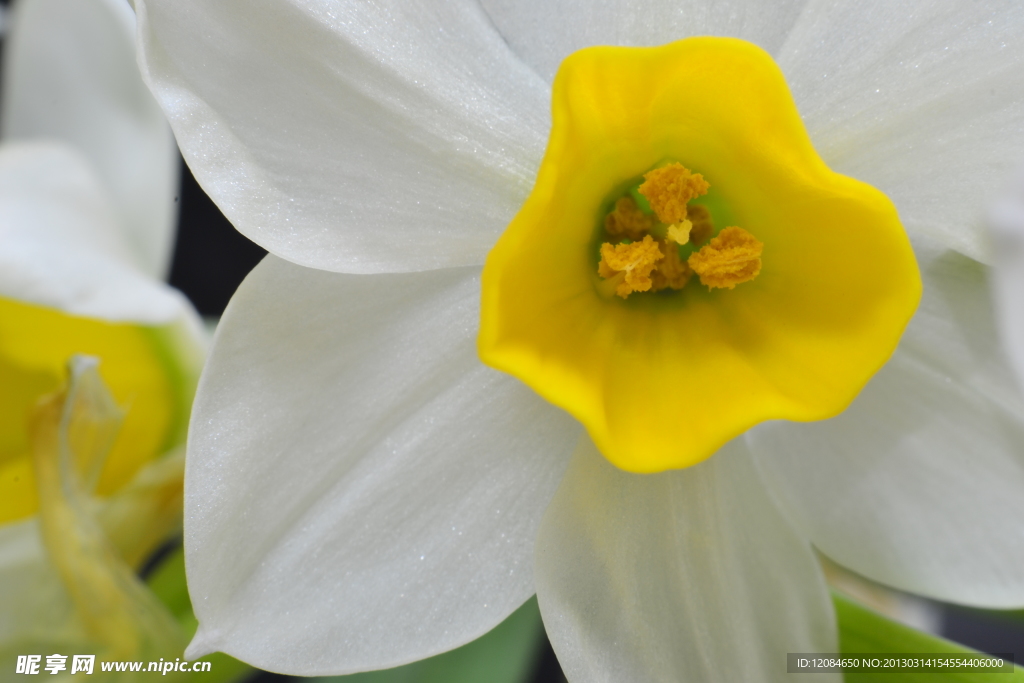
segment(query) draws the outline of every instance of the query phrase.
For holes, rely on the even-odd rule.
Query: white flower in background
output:
[[[1024,149],[1024,54],[1015,38],[1024,23],[1024,9],[1012,3],[694,2],[533,3],[473,2],[223,2],[136,0],[143,71],[200,183],[240,231],[272,252],[241,286],[224,318],[196,400],[186,484],[186,538],[190,590],[201,627],[188,655],[220,649],[266,669],[304,674],[337,673],[397,665],[459,645],[486,632],[537,590],[547,630],[569,680],[777,680],[781,652],[836,651],[832,610],[810,543],[849,568],[890,585],[942,599],[987,606],[1024,605],[1024,406],[997,343],[986,288],[980,207],[1011,160]],[[815,147],[832,169],[873,184],[893,199],[914,242],[925,288],[922,303],[894,356],[839,418],[809,424],[765,423],[692,468],[641,477],[609,466],[573,420],[515,380],[482,366],[476,355],[481,267],[488,251],[527,197],[548,139],[551,77],[565,55],[592,44],[659,45],[692,35],[733,35],[763,46],[782,67]]]
[[[129,7],[115,0],[22,0],[14,5],[5,39],[0,156],[0,642],[5,656],[45,645],[108,648],[111,653],[138,654],[171,641],[144,630],[168,626],[168,616],[132,573],[181,524],[182,446],[192,395],[205,352],[205,339],[196,314],[184,297],[161,281],[170,263],[179,159],[165,118],[142,82],[134,58],[134,17]],[[91,445],[92,472],[86,477],[57,457],[58,449],[41,446],[28,429],[40,399],[66,386],[68,362],[77,354],[89,354],[98,360],[78,364],[94,394],[107,384],[124,413],[113,443]],[[42,432],[65,439],[68,423],[51,422]],[[113,419],[99,409],[99,421]]]
[[[130,252],[132,265],[152,278],[165,279],[170,267],[177,216],[178,152],[162,112],[142,85],[135,58],[134,36],[135,20],[130,7],[121,0],[21,0],[14,3],[4,47],[2,134],[3,141],[48,139],[65,142],[86,156],[109,198],[110,210],[122,243]]]
[[[203,359],[202,336],[194,310],[182,295],[153,276],[166,270],[170,257],[169,237],[152,227],[173,222],[177,159],[167,126],[133,64],[134,19],[131,11],[115,0],[25,0],[14,7],[4,53],[3,136],[0,152],[0,369],[4,377],[4,420],[0,425],[0,523],[32,513],[31,480],[20,476],[29,466],[25,421],[38,396],[54,391],[65,382],[67,360],[74,354],[91,354],[102,360],[101,373],[119,403],[132,406],[98,487],[103,496],[128,482],[138,467],[184,436],[191,395],[190,378]],[[113,192],[110,178],[129,175],[135,191]],[[146,220],[131,220],[132,208],[148,196]],[[123,127],[132,144],[96,145],[96,140],[115,140]],[[92,87],[68,88],[77,79]],[[102,170],[132,168],[130,174]]]

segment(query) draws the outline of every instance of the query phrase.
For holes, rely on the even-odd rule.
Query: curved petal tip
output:
[[[211,633],[200,624],[194,636],[184,652],[184,657],[188,660],[194,660],[219,651],[220,649],[216,635]]]

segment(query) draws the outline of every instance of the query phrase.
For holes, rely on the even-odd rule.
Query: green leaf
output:
[[[531,673],[539,652],[543,630],[536,598],[532,598],[497,627],[477,640],[459,648],[428,659],[392,669],[341,676],[316,678],[317,683],[477,683],[484,681],[491,683],[523,683]]]
[[[186,582],[183,548],[179,546],[162,561],[149,576],[146,581],[150,589],[156,596],[172,613],[186,635],[191,638],[197,629],[198,623],[193,614]],[[210,671],[184,675],[189,676],[198,683],[228,683],[242,680],[257,671],[250,666],[223,653],[215,653],[196,660],[212,663]]]
[[[889,653],[950,653],[967,654],[977,652],[958,644],[902,625],[876,613],[834,590],[832,594],[839,627],[840,649],[843,654],[870,653],[884,654]],[[845,683],[961,683],[1024,683],[1024,672],[1016,666],[1012,673],[943,672],[895,672],[845,673]]]

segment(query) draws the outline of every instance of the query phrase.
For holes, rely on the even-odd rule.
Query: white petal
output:
[[[1024,152],[1024,44],[1018,39],[1024,28],[1024,5],[1013,1],[993,0],[965,3],[958,0],[880,0],[841,2],[819,0],[807,8],[778,57],[817,150],[833,169],[877,186],[895,202],[906,227],[941,240],[946,245],[978,260],[988,257],[983,228],[983,206]]]
[[[334,271],[368,273],[479,264],[529,192],[550,127],[548,87],[512,54],[473,0],[440,3],[420,0],[339,3],[322,0],[200,2],[196,0],[138,0],[142,70],[172,124],[183,153],[200,184],[242,233],[279,256],[303,265]]]
[[[218,648],[262,668],[304,675],[338,673],[403,664],[468,642],[495,626],[533,593],[532,549],[541,516],[561,477],[579,430],[574,420],[549,406],[518,381],[482,366],[475,352],[480,270],[471,268],[401,274],[343,275],[300,267],[270,256],[242,283],[223,319],[195,402],[186,476],[186,547],[190,591],[201,627],[188,655]]]
[[[941,252],[915,244],[925,284],[923,301],[893,357],[842,415],[827,421],[806,424],[768,423],[747,434],[760,466],[791,511],[796,522],[825,554],[863,575],[895,587],[947,601],[994,607],[1024,606],[1024,417],[1024,402],[1000,348],[985,279],[985,267],[954,252]]]
[[[989,215],[989,221],[994,245],[993,292],[1000,333],[1007,354],[1016,373],[1020,386],[1024,389],[1024,165],[1017,172],[1005,194],[993,205]]]
[[[786,681],[786,652],[837,652],[835,621],[829,594],[808,542],[795,533],[769,498],[742,442],[737,440],[707,461],[688,469],[653,475],[630,474],[612,467],[584,437],[543,520],[537,544],[536,575],[538,597],[545,625],[566,676],[575,683],[609,681],[692,683]],[[837,674],[808,680],[841,680]]]
[[[695,35],[715,35],[739,37],[755,43],[773,53],[781,46],[807,0],[784,0],[770,3],[741,0],[656,0],[640,3],[633,0],[609,0],[598,3],[587,0],[480,0],[482,4],[512,48],[543,77],[550,81],[562,60],[576,50],[595,45],[651,46],[664,44]]]
[[[58,309],[70,314],[121,322],[162,324],[191,313],[191,308],[177,291],[149,278],[134,267],[130,249],[125,244],[107,195],[85,159],[72,148],[56,143],[9,143],[0,148],[0,296]]]
[[[161,111],[141,79],[135,57],[133,13],[125,0],[19,0],[13,7],[10,30],[5,40],[2,107],[3,137],[8,140],[50,138],[64,141],[85,153],[113,199],[117,217],[139,266],[149,276],[162,279],[169,269],[176,216],[175,194],[178,182],[178,154],[170,129]]]

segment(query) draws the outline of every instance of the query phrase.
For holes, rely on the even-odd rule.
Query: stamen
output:
[[[763,245],[747,231],[737,227],[726,228],[717,238],[711,239],[714,229],[710,211],[703,205],[687,205],[690,200],[707,192],[710,186],[703,178],[678,163],[672,163],[644,174],[644,182],[616,201],[615,207],[605,218],[605,231],[614,241],[627,240],[630,244],[603,243],[598,271],[603,280],[598,289],[606,296],[617,295],[625,299],[633,292],[656,292],[666,289],[681,290],[697,271],[701,282],[710,288],[732,288],[737,284],[754,279],[760,271]],[[695,248],[710,240],[712,241],[686,259],[680,256],[680,245],[693,244]]]
[[[669,240],[658,243],[664,257],[658,264],[657,269],[651,274],[652,284],[651,291],[660,291],[667,288],[678,290],[684,288],[692,276],[693,272],[688,263],[680,258],[678,244]]]
[[[707,245],[689,257],[688,264],[699,275],[701,283],[711,288],[732,288],[741,283],[752,280],[760,273],[763,244],[747,231],[738,227],[727,227]]]
[[[660,221],[666,224],[676,224],[687,218],[687,201],[707,193],[709,186],[701,174],[694,174],[679,163],[673,163],[664,167],[650,171],[644,175],[645,182],[640,185],[638,190],[649,202]]]
[[[606,216],[605,223],[605,229],[612,238],[621,239],[626,238],[637,242],[654,227],[655,223],[654,217],[643,212],[637,205],[632,197],[626,196],[618,200],[613,211]]]
[[[649,291],[652,286],[651,273],[664,256],[657,242],[648,234],[643,241],[616,245],[605,243],[601,246],[601,261],[598,267],[599,275],[607,280],[606,285],[615,284],[615,294],[625,299],[633,291]]]
[[[697,204],[692,204],[687,206],[687,218],[691,221],[693,226],[689,235],[691,242],[695,245],[701,245],[711,237],[714,231],[712,219],[709,210],[704,206]]]

